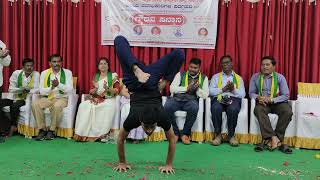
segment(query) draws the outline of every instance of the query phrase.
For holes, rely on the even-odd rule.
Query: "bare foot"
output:
[[[136,65],[133,66],[133,71],[135,75],[138,79],[138,81],[142,83],[146,83],[150,76],[150,74],[144,72]]]
[[[272,136],[271,147],[273,149],[274,149],[280,146],[281,144],[281,143],[278,137],[276,136]]]
[[[135,140],[131,143],[134,144],[139,144],[140,143],[139,140]]]

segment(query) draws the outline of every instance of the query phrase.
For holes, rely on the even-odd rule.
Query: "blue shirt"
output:
[[[222,71],[222,88],[220,88],[218,88],[218,85],[220,73],[215,74],[211,79],[209,87],[209,95],[215,97],[216,97],[220,94],[222,94],[222,96],[227,95],[239,98],[244,98],[245,96],[245,91],[243,79],[240,76],[240,88],[238,89],[234,89],[234,91],[232,92],[223,92],[222,90],[223,86],[224,88],[229,80],[230,81],[233,82],[234,74],[234,72],[233,72],[228,76],[223,72]]]
[[[285,77],[281,74],[277,73],[278,81],[279,92],[279,96],[272,99],[274,103],[276,103],[287,102],[289,98],[289,90]],[[259,92],[259,77],[260,73],[255,73],[251,78],[249,88],[249,94],[250,98],[254,98],[255,100],[258,96]],[[269,97],[270,97],[272,81],[272,74],[271,74],[267,76],[264,76],[264,81],[262,91],[262,96]]]

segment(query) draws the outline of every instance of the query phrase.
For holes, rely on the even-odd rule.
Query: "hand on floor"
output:
[[[162,173],[173,174],[175,174],[175,172],[172,166],[170,165],[167,165],[159,167],[159,171]]]
[[[119,172],[128,172],[126,171],[131,169],[131,166],[129,164],[125,163],[120,163],[112,170]]]

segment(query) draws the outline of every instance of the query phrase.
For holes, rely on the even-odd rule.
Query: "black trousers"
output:
[[[10,129],[11,126],[15,126],[17,125],[17,121],[20,113],[20,107],[21,107],[25,105],[25,100],[21,100],[15,101],[8,99],[0,99],[0,132],[5,133],[7,133]],[[10,118],[8,118],[3,110],[4,106],[5,108],[6,106],[10,106]]]
[[[228,133],[229,137],[232,137],[234,135],[235,131],[237,125],[238,115],[241,109],[242,98],[230,97],[232,98],[232,102],[230,105],[226,105],[222,104],[215,98],[211,101],[211,109],[212,119],[213,125],[215,130],[213,131],[217,134],[220,134],[222,129],[222,112],[225,111],[227,115],[227,119]]]
[[[155,62],[147,66],[140,63],[138,59],[134,56],[130,48],[130,45],[126,38],[122,36],[117,36],[114,41],[114,44],[122,71],[123,75],[123,82],[126,86],[130,92],[135,92],[142,91],[140,92],[158,90],[158,86],[159,80],[163,77],[168,81],[172,82],[175,76],[179,71],[185,59],[185,53],[180,49],[176,49],[162,57]],[[151,75],[146,83],[140,83],[133,73],[132,68],[133,65],[137,65],[145,72]]]

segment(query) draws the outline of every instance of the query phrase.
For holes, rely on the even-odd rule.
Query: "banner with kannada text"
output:
[[[125,36],[129,41],[132,46],[163,47],[193,48],[210,49],[214,49],[216,43],[218,12],[218,0],[102,0],[101,11],[102,45],[113,45],[113,40],[118,34]]]

